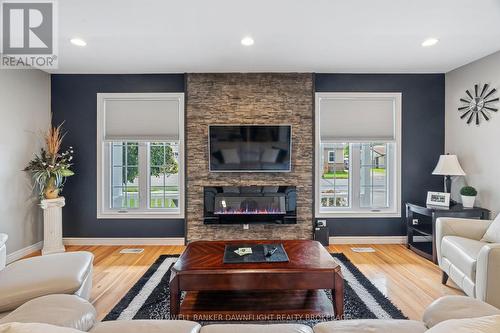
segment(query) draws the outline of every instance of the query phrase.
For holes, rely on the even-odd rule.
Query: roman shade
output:
[[[350,96],[343,94],[338,96],[324,97],[318,98],[320,115],[319,113],[320,138],[322,142],[391,142],[396,140],[396,125],[399,120],[399,116],[397,113],[400,100],[396,97],[383,94],[367,93],[365,94],[357,94]]]
[[[123,141],[127,140],[142,141],[167,141],[179,139],[179,121],[181,106],[180,107],[181,100],[175,97],[171,98],[138,97],[136,98],[104,98],[104,140],[109,141]]]

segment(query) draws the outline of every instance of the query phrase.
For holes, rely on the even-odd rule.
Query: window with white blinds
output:
[[[97,218],[182,218],[184,214],[184,157],[184,93],[104,93],[97,95],[97,118],[98,202]]]
[[[316,117],[316,164],[315,209],[317,217],[346,217],[401,216],[400,168],[401,164],[401,93],[317,93],[315,109]],[[333,151],[335,155],[335,163],[330,159]]]

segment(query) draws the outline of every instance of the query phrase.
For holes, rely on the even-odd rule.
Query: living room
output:
[[[229,1],[168,3],[157,1],[33,1],[3,0],[0,82],[1,152],[0,179],[6,190],[0,210],[0,332],[234,332],[480,332],[500,331],[500,182],[498,174],[500,129],[498,119],[500,76],[500,4],[496,1],[421,1],[413,4],[397,1],[289,1],[238,3]],[[470,17],[480,17],[471,28]]]

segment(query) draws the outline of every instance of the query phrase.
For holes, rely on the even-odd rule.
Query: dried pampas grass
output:
[[[45,140],[48,154],[54,158],[56,157],[61,147],[62,141],[66,133],[62,133],[62,127],[63,123],[60,124],[60,125],[56,127],[54,126],[50,126],[50,127],[45,135]]]

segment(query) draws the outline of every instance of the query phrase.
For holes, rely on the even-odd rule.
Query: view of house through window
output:
[[[349,207],[349,145],[344,143],[334,143],[332,144],[322,144],[321,150],[323,153],[322,164],[322,174],[320,182],[321,192],[321,207]]]
[[[390,144],[378,143],[364,143],[358,144],[359,148],[360,165],[359,170],[360,187],[359,190],[359,203],[361,208],[389,208],[388,185],[388,172],[387,161],[390,159],[387,153],[389,152],[388,145]]]
[[[320,208],[327,211],[346,208],[359,209],[365,209],[390,208],[389,184],[391,171],[390,164],[393,160],[393,143],[321,143],[322,156],[321,161],[320,197],[321,203]],[[331,160],[332,154],[336,159]]]

